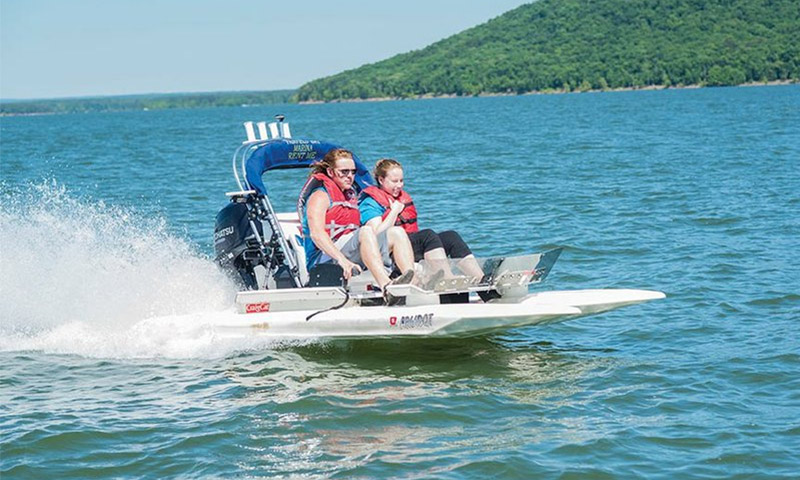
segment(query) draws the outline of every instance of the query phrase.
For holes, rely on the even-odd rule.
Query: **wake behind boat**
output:
[[[423,261],[416,265],[413,283],[387,286],[386,290],[395,298],[401,299],[400,305],[385,306],[383,294],[368,270],[344,282],[341,268],[332,264],[321,264],[307,271],[299,212],[275,213],[262,177],[266,172],[279,169],[307,169],[338,145],[325,141],[293,138],[282,116],[278,116],[272,124],[259,123],[245,122],[247,140],[233,153],[233,171],[239,190],[227,193],[231,202],[217,214],[214,238],[217,263],[244,287],[236,296],[236,316],[216,322],[215,327],[221,335],[238,337],[265,336],[280,338],[334,337],[339,338],[434,337],[464,337],[482,335],[519,327],[553,323],[666,297],[662,292],[643,290],[590,290],[530,292],[529,287],[544,280],[558,259],[562,249],[527,255],[481,259],[482,278],[472,278],[460,271],[456,261],[450,264],[453,275],[443,279],[440,271]],[[360,191],[373,183],[367,168],[354,156],[356,169],[355,186]]]

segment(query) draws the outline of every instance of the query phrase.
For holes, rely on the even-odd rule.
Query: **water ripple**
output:
[[[233,187],[228,156],[240,137],[240,121],[272,117],[276,107],[2,118],[2,290],[0,312],[0,475],[4,478],[300,478],[794,478],[799,470],[800,430],[799,237],[800,87],[780,87],[455,99],[409,102],[281,106],[296,134],[330,139],[352,148],[368,165],[387,154],[401,160],[424,227],[459,230],[478,255],[518,254],[561,246],[565,251],[542,289],[651,288],[668,292],[663,301],[542,328],[518,329],[495,337],[454,341],[225,343],[201,327],[204,318],[229,305],[231,292],[210,264],[212,219]],[[279,209],[292,209],[300,186],[296,172],[281,171],[267,180]],[[196,173],[187,176],[187,157]]]

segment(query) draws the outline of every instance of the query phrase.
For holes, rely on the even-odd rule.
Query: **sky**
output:
[[[404,0],[399,2],[349,0],[0,0],[0,100],[161,93],[292,89],[308,81],[421,48],[497,16],[531,0]]]

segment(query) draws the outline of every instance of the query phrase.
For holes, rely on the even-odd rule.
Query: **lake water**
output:
[[[800,86],[729,88],[114,113],[1,118],[0,298],[0,476],[4,478],[534,478],[798,478],[800,470]],[[453,341],[314,341],[281,343],[221,340],[206,325],[231,306],[234,291],[211,262],[213,219],[234,187],[229,158],[244,136],[242,121],[270,119],[278,112],[288,116],[294,136],[333,140],[352,149],[367,165],[384,155],[401,160],[424,227],[458,229],[478,255],[520,254],[560,245],[566,250],[541,289],[642,288],[665,291],[667,299],[553,326],[518,329],[499,336]],[[286,170],[266,179],[279,207],[292,210],[303,176]]]

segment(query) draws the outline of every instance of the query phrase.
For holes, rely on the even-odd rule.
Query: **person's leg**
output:
[[[387,229],[386,234],[389,250],[398,268],[402,273],[414,268],[414,255],[411,243],[408,236],[404,230],[400,227],[393,226]]]
[[[443,248],[435,248],[424,253],[424,258],[434,271],[438,271],[440,270],[444,272],[444,277],[449,278],[453,276],[448,259]]]
[[[425,229],[408,234],[414,255],[414,261],[419,262],[423,260],[425,251],[437,248],[443,248],[439,239],[431,229]]]
[[[447,231],[439,234],[444,246],[452,258],[460,258],[458,265],[462,272],[473,278],[477,282],[482,281],[486,275],[469,248],[457,232],[453,231]],[[479,291],[478,295],[485,303],[501,297],[496,290],[490,290],[488,291]]]
[[[444,249],[448,257],[460,259],[468,256],[472,254],[470,249],[458,233],[452,230],[448,230],[438,234]]]
[[[457,232],[450,230],[449,231],[441,232],[439,236],[446,254],[449,258],[460,259],[458,265],[464,274],[479,280],[483,277],[484,273],[468,246]]]
[[[396,297],[385,288],[390,284],[404,284],[409,283],[414,279],[413,254],[407,236],[402,232],[406,245],[404,250],[400,239],[395,239],[394,247],[399,247],[399,257],[397,252],[395,258],[399,268],[403,268],[403,273],[392,281],[386,273],[391,264],[389,256],[389,241],[387,231],[376,235],[371,228],[361,228],[359,234],[361,245],[360,252],[363,260],[383,291],[384,300],[386,305],[391,306],[404,303],[404,297]]]
[[[383,289],[391,281],[386,271],[378,240],[374,231],[372,228],[359,228],[357,232],[359,243],[359,250],[362,262],[372,274],[379,286]]]
[[[381,287],[389,282],[389,278],[384,267],[385,263],[391,263],[388,253],[385,237],[382,233],[377,236],[371,228],[361,228],[344,236],[335,242],[336,246],[349,260],[370,271],[375,279]],[[384,238],[381,243],[377,237]],[[366,234],[364,230],[370,230]]]
[[[437,234],[432,229],[424,229],[409,235],[416,261],[426,260],[428,273],[433,276],[438,272],[443,272],[437,277],[453,277],[449,264],[442,242]]]

